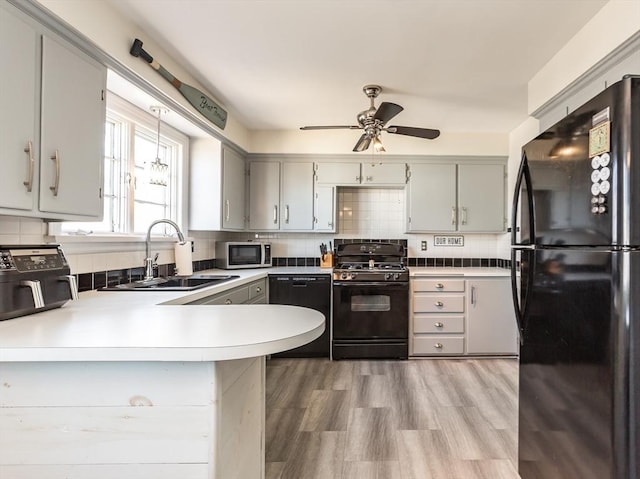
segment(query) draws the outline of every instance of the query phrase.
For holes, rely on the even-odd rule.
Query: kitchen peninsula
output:
[[[101,479],[109,477],[146,478],[225,478],[264,477],[264,428],[265,356],[299,346],[317,338],[324,329],[324,315],[310,309],[276,305],[236,305],[230,306],[184,305],[200,297],[251,281],[254,277],[243,275],[235,281],[196,292],[90,292],[58,309],[0,322],[0,477],[49,479],[56,477]]]

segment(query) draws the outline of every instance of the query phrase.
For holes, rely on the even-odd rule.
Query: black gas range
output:
[[[409,281],[409,273],[404,264],[405,252],[403,245],[392,243],[347,243],[338,245],[335,253],[336,265],[333,271],[333,320],[332,355],[334,359],[361,358],[381,359],[386,358],[406,359],[408,355]]]

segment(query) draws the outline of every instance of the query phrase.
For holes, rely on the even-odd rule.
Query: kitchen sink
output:
[[[195,275],[187,277],[181,276],[176,276],[165,278],[155,278],[148,280],[140,280],[129,283],[101,288],[98,291],[157,291],[161,290],[166,291],[189,291],[198,289],[223,283],[240,277],[237,275]]]

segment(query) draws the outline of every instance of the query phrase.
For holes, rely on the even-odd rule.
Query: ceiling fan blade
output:
[[[401,112],[404,108],[399,105],[388,102],[382,102],[379,106],[373,118],[380,121],[384,124]]]
[[[363,134],[359,139],[354,148],[353,149],[354,152],[361,152],[367,150],[371,142],[371,138],[369,137],[365,134]]]
[[[360,126],[350,125],[330,125],[328,126],[304,126],[299,129],[304,130],[316,130],[337,129],[351,129],[349,130],[357,129],[361,129],[361,127]]]
[[[440,135],[440,131],[435,129],[429,129],[412,127],[398,126],[390,126],[384,129],[390,133],[403,135],[416,137],[428,139],[435,139]]]

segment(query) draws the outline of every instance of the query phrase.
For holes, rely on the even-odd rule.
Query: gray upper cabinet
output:
[[[193,230],[227,231],[242,231],[245,227],[245,159],[235,151],[225,146],[221,146],[220,141],[212,139],[195,138],[190,141],[190,147],[189,228]]]
[[[316,170],[315,174],[317,183],[321,184],[340,185],[358,185],[361,183],[360,164],[359,162],[347,162],[343,163],[339,162],[322,162],[316,164]]]
[[[505,227],[505,165],[491,164],[480,165],[462,164],[458,166],[458,202],[457,211],[458,215],[457,222],[459,231],[470,232],[502,232]]]
[[[407,232],[503,232],[505,225],[505,165],[501,163],[492,164],[416,163],[410,165],[410,177],[407,190]]]
[[[410,164],[411,175],[408,183],[406,207],[408,215],[408,231],[412,232],[431,231],[439,231],[443,232],[456,231],[456,164]]]
[[[0,191],[0,213],[56,219],[101,219],[103,212],[103,159],[106,79],[106,68],[13,7],[4,2],[0,6],[0,64],[5,73],[0,91],[0,157],[3,168],[3,187]]]
[[[316,185],[314,193],[314,231],[331,232],[335,232],[335,216],[336,212],[335,203],[335,192],[336,188],[332,186],[320,185]]]
[[[314,202],[313,189],[314,167],[313,162],[252,161],[249,166],[249,229],[256,231],[270,231],[274,230],[289,231],[312,231],[314,227]]]
[[[280,162],[249,162],[249,228],[252,230],[261,231],[280,230],[280,225],[281,214],[280,205]]]
[[[361,184],[371,186],[378,185],[382,186],[389,185],[400,185],[404,186],[406,183],[406,164],[403,162],[391,162],[387,163],[377,162],[363,162],[361,165]]]
[[[338,186],[404,186],[406,182],[406,164],[403,162],[373,162],[320,162],[316,164],[316,183]]]
[[[312,230],[314,225],[313,199],[313,187],[314,167],[313,163],[307,162],[284,162],[282,165],[282,185],[281,192],[282,204],[281,229],[286,230],[303,231]]]

